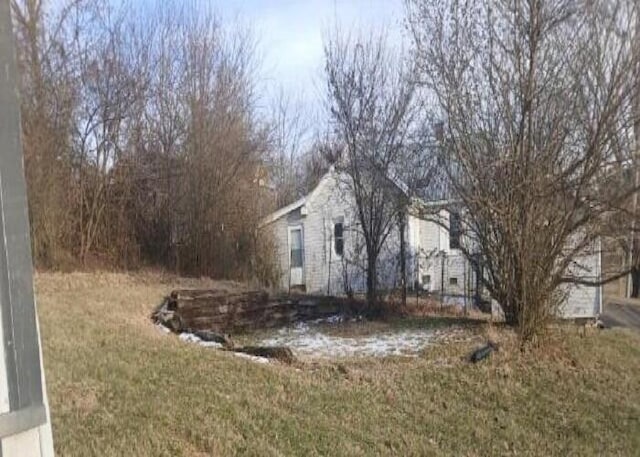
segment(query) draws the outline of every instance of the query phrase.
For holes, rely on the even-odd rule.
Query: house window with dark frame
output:
[[[458,281],[457,277],[450,277],[449,280],[449,285],[453,286],[457,286],[458,285]]]
[[[461,217],[459,212],[455,211],[451,211],[449,218],[449,249],[460,249],[460,241],[462,228],[461,225]]]
[[[344,225],[342,220],[334,222],[334,251],[337,256],[343,256],[344,250]]]

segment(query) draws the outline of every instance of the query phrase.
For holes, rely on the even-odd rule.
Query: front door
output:
[[[290,260],[290,274],[289,281],[290,287],[304,285],[304,254],[303,231],[301,226],[289,227],[289,238]]]

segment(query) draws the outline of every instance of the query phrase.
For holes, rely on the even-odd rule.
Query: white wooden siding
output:
[[[355,211],[355,205],[346,181],[346,175],[331,172],[324,177],[305,203],[307,215],[301,215],[300,207],[268,224],[266,228],[272,230],[277,248],[278,263],[282,272],[280,285],[284,290],[289,288],[289,250],[287,234],[289,225],[302,225],[304,234],[304,274],[306,291],[310,293],[320,293],[340,294],[345,293],[345,282],[353,292],[365,292],[366,280],[363,267],[366,263],[366,258],[363,241]],[[399,232],[394,227],[380,256],[379,268],[380,286],[384,288],[392,287],[397,276],[397,257],[399,242]],[[333,236],[334,224],[339,218],[343,218],[344,230],[344,256],[340,257],[335,253]]]
[[[595,318],[602,312],[602,287],[598,286],[582,285],[569,283],[561,286],[561,290],[567,294],[564,302],[558,311],[558,317],[566,319],[583,318]],[[600,242],[596,243],[582,255],[576,258],[581,268],[569,267],[569,274],[581,279],[595,282],[600,279],[601,267],[601,263]],[[502,310],[498,304],[494,302],[492,304],[492,314],[498,318],[502,318],[503,314]]]
[[[565,318],[575,318],[594,317],[602,312],[602,286],[595,286],[572,284],[567,284],[563,288],[568,294],[566,301],[560,309],[560,315]],[[589,281],[595,282],[599,280],[601,276],[601,249],[600,242],[596,242],[586,250],[584,254],[576,258],[576,264],[571,265],[568,270],[570,276]]]

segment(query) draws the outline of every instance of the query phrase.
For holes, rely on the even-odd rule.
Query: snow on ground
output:
[[[183,341],[192,343],[196,343],[204,347],[214,348],[219,349],[223,347],[221,343],[210,341],[204,341],[196,335],[189,333],[184,333],[179,334],[179,338]]]
[[[179,339],[185,342],[198,344],[204,347],[219,349],[223,348],[223,345],[220,343],[202,340],[200,337],[191,333],[184,332],[178,335]],[[238,357],[242,358],[259,363],[265,364],[271,362],[268,358],[256,356],[248,354],[237,352],[229,352]]]
[[[382,357],[387,356],[415,356],[427,346],[441,339],[443,335],[454,334],[464,330],[454,327],[450,327],[445,330],[436,330],[427,328],[397,329],[389,329],[366,335],[340,336],[327,333],[327,324],[331,324],[334,328],[344,323],[350,323],[359,322],[359,318],[347,320],[344,316],[332,316],[325,319],[319,319],[306,323],[301,322],[272,332],[251,344],[259,346],[283,346],[288,347],[298,356],[304,358]],[[189,333],[180,333],[179,338],[183,341],[200,345],[206,347],[219,349],[224,346],[220,343],[204,341],[196,335]],[[270,359],[236,352],[232,352],[236,356],[260,363],[269,363]]]
[[[436,336],[433,330],[428,329],[392,330],[371,335],[347,337],[324,334],[319,328],[302,323],[298,323],[294,326],[280,329],[277,333],[256,343],[261,346],[288,346],[298,356],[311,356],[317,358],[364,357],[371,356],[378,357],[394,355],[410,356],[415,355],[432,342]],[[341,322],[334,317],[333,323]]]
[[[155,324],[155,327],[160,331],[163,333],[167,334],[171,333],[171,330],[167,327],[163,325],[159,324]]]
[[[249,354],[238,352],[234,352],[233,354],[238,357],[242,358],[259,363],[261,363],[265,364],[270,362],[269,358],[264,357],[256,356]]]

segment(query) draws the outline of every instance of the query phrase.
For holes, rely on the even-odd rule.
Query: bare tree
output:
[[[637,298],[640,294],[640,230],[638,230],[639,195],[635,192],[631,204],[631,228],[629,237],[622,236],[618,238],[623,252],[631,269],[627,284],[627,296]],[[635,117],[633,128],[634,142],[632,146],[634,150],[630,153],[633,172],[633,181],[635,187],[640,187],[640,90],[632,101],[632,112]],[[635,51],[635,62],[636,66],[640,65],[640,14],[636,13],[636,20],[632,38],[632,45]],[[640,69],[637,69],[637,74],[640,74]]]
[[[314,138],[310,144],[300,157],[300,173],[297,184],[299,193],[303,195],[312,191],[317,185],[322,177],[325,175],[332,165],[335,166],[339,161],[342,155],[343,147],[338,140],[326,132],[322,133],[316,131]]]
[[[366,254],[367,300],[372,305],[376,303],[378,284],[378,260],[386,241],[402,215],[404,206],[398,196],[403,190],[397,181],[399,175],[398,170],[406,164],[406,154],[416,120],[415,99],[415,87],[410,77],[412,72],[405,59],[392,57],[384,33],[374,36],[356,38],[336,32],[325,44],[325,67],[327,83],[327,97],[334,131],[344,151],[340,164],[348,176],[348,188],[353,195],[359,227],[364,239]]]
[[[75,99],[71,61],[63,46],[64,37],[63,28],[72,5],[62,5],[59,14],[47,18],[42,0],[11,1],[21,82],[22,121],[26,178],[29,184],[28,189],[29,210],[34,259],[39,265],[52,266],[64,259],[63,250],[68,241],[70,208],[66,186],[69,181],[71,172],[69,165],[69,142]]]
[[[13,0],[12,7],[17,35],[23,97],[23,124],[25,135],[25,156],[35,256],[39,265],[58,267],[61,259],[97,260],[101,262],[130,268],[142,261],[156,263],[188,273],[245,278],[250,275],[254,231],[264,208],[262,178],[268,146],[270,120],[259,112],[255,90],[257,63],[254,38],[250,29],[222,23],[220,18],[204,6],[191,10],[177,3],[139,4],[72,0],[52,6],[42,0]]]
[[[269,155],[270,169],[270,180],[276,194],[275,203],[277,208],[285,206],[301,196],[299,183],[302,178],[302,161],[303,149],[308,138],[309,128],[307,120],[300,101],[287,96],[281,87],[275,101],[270,118],[272,123],[271,140],[271,150]]]
[[[565,297],[566,283],[598,283],[597,279],[585,280],[584,255],[594,251],[614,217],[628,225],[623,209],[638,189],[632,182],[618,179],[621,170],[628,167],[633,124],[632,102],[638,94],[637,56],[629,37],[638,10],[634,1],[579,1],[509,0],[470,2],[452,0],[445,6],[430,0],[407,0],[408,25],[413,37],[422,86],[433,104],[432,116],[445,122],[442,150],[452,196],[464,210],[465,252],[481,251],[486,274],[482,280],[493,298],[502,306],[508,323],[517,327],[523,344],[536,340]]]
[[[144,96],[146,79],[137,71],[141,68],[139,49],[133,45],[137,31],[135,25],[126,21],[126,11],[114,11],[102,4],[94,4],[85,14],[83,28],[78,38],[74,42],[78,66],[78,89],[80,101],[76,113],[73,160],[78,171],[78,190],[79,204],[77,217],[79,240],[79,256],[84,264],[98,239],[106,240],[105,231],[112,223],[106,218],[114,189],[114,173],[119,163],[127,154],[127,146],[134,110]]]
[[[186,89],[184,93],[188,121],[184,149],[185,166],[188,173],[183,182],[184,200],[181,204],[186,222],[180,235],[184,250],[182,256],[194,271],[217,276],[228,276],[238,271],[237,262],[248,255],[245,250],[261,215],[244,210],[252,207],[247,204],[255,198],[257,171],[267,150],[267,130],[260,125],[253,112],[254,96],[254,41],[249,31],[240,30],[226,37],[215,17],[200,16],[191,20],[184,45],[184,60],[187,65],[184,83]]]

